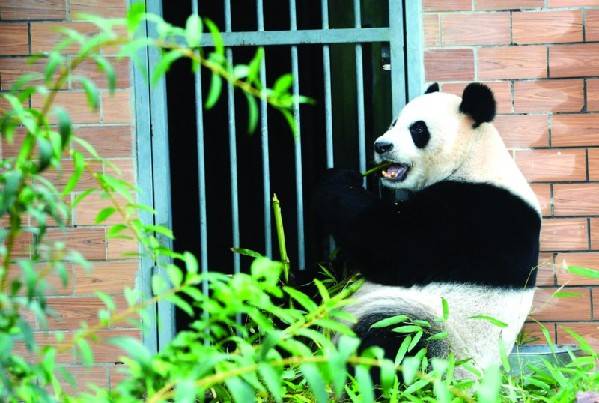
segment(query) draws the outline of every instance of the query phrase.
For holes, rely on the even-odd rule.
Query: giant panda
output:
[[[440,92],[436,82],[422,95],[408,102],[390,128],[374,142],[375,163],[391,163],[381,172],[380,183],[387,188],[407,191],[412,195],[404,202],[387,202],[363,188],[361,174],[350,170],[332,169],[324,174],[315,196],[316,214],[332,235],[349,262],[360,271],[366,281],[354,295],[347,310],[355,316],[354,332],[362,339],[362,347],[379,345],[392,360],[404,336],[385,328],[370,327],[376,322],[387,317],[403,314],[435,324],[431,331],[447,331],[447,338],[435,341],[421,341],[430,356],[445,357],[451,352],[460,360],[468,360],[481,369],[500,362],[500,342],[510,351],[531,307],[537,271],[541,217],[539,204],[531,188],[511,157],[492,122],[495,116],[496,104],[491,90],[482,83],[470,83],[461,96]],[[443,311],[442,297],[447,301],[449,315],[446,321],[439,321]]]

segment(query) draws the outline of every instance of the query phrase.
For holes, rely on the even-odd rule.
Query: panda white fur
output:
[[[366,281],[352,298],[354,302],[348,309],[358,321],[353,330],[362,338],[362,346],[380,345],[391,359],[402,341],[402,336],[387,329],[370,328],[373,323],[383,318],[400,314],[431,321],[442,316],[442,297],[448,301],[449,321],[437,323],[435,331],[444,330],[448,332],[447,340],[425,343],[431,356],[445,356],[450,350],[459,359],[472,358],[476,365],[483,368],[499,361],[499,341],[510,351],[531,307],[536,277],[541,220],[540,207],[532,190],[512,159],[495,127],[490,123],[495,115],[495,101],[491,91],[483,84],[473,83],[465,88],[462,97],[441,92],[435,83],[424,94],[409,102],[389,129],[375,141],[375,163],[392,162],[382,173],[381,183],[386,187],[414,192],[408,200],[399,204],[387,203],[361,187],[361,177],[354,171],[334,169],[327,172],[317,191],[317,214],[331,232],[350,262],[358,267]],[[478,315],[487,315],[506,323],[508,327],[502,328],[486,320],[472,318]]]

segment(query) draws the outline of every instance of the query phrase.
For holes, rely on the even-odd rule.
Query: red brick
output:
[[[142,337],[139,330],[103,330],[98,332],[97,331],[98,341],[92,342],[90,344],[94,354],[94,363],[111,363],[115,364],[121,362],[120,357],[127,356],[127,352],[118,346],[113,344],[113,338],[128,337],[139,339]]]
[[[550,77],[571,77],[594,76],[599,75],[599,44],[582,44],[578,45],[570,45],[552,46],[549,50],[549,73]]]
[[[58,23],[50,22],[35,22],[31,24],[31,49],[32,53],[36,53],[47,52],[53,49],[60,40],[64,38],[64,35],[58,29],[62,27],[73,29],[85,35],[89,35],[98,32],[98,28],[91,23],[79,22],[62,22]],[[75,44],[62,51],[68,53],[74,53],[78,47]]]
[[[73,123],[99,123],[100,119],[99,111],[92,111],[89,106],[87,101],[87,97],[84,92],[67,91],[63,92],[58,92],[55,98],[54,105],[64,108],[69,114],[70,118]],[[41,108],[46,99],[39,94],[35,94],[32,98],[32,107],[37,108]],[[50,117],[52,122],[56,121],[55,115],[51,113]]]
[[[599,253],[595,252],[591,252],[587,253],[561,253],[556,256],[556,265],[557,285],[599,285],[599,279],[592,279],[573,274],[567,270],[569,266],[575,266],[599,270]]]
[[[121,18],[126,14],[126,8],[127,0],[71,0],[71,15],[73,19],[78,19],[78,14],[82,13],[85,14],[92,14],[104,17]]]
[[[33,236],[31,232],[22,232],[15,238],[12,256],[16,258],[23,257],[30,257],[30,251],[33,240]]]
[[[28,24],[23,23],[12,23],[8,24],[4,23],[0,25],[0,55],[24,55],[29,54]]]
[[[96,63],[88,60],[80,64],[75,71],[75,73],[86,77],[93,81],[98,88],[108,88],[108,85],[105,73],[99,70]],[[116,76],[116,88],[130,88],[130,83],[129,79],[130,73],[130,63],[127,59],[119,60],[113,57],[108,57],[107,59],[114,69]],[[80,89],[83,86],[78,82],[74,82],[72,88]]]
[[[20,76],[27,73],[42,73],[46,64],[46,60],[44,59],[39,60],[32,63],[28,61],[27,57],[14,57],[9,58],[0,58],[0,89],[5,90],[9,90],[11,87]],[[43,82],[43,80],[33,80],[30,84],[39,84]]]
[[[66,286],[63,283],[59,275],[53,269],[44,279],[46,288],[45,289],[45,295],[50,296],[67,295],[71,295],[73,291],[73,271],[69,266],[65,269],[69,280]],[[21,278],[23,274],[21,268],[16,264],[10,264],[8,275],[9,281],[13,281]],[[35,270],[39,272],[43,270],[47,270],[48,266],[43,263],[38,264],[40,265],[36,265]],[[27,292],[27,288],[24,284],[19,291],[19,295],[25,295]]]
[[[569,329],[579,335],[584,337],[584,338],[596,351],[599,350],[599,322],[589,322],[585,323],[577,323],[557,324],[557,339],[559,344],[577,344],[576,340],[569,335],[565,328]]]
[[[541,248],[543,251],[574,250],[583,250],[588,249],[587,222],[585,219],[545,219],[542,224],[541,239]]]
[[[593,249],[599,249],[599,219],[595,218],[590,219],[591,239],[591,244]]]
[[[135,182],[135,172],[136,170],[133,159],[116,159],[110,161],[115,168],[115,170],[112,166],[106,165],[105,170],[108,174],[118,177],[132,184],[136,183]]]
[[[137,257],[133,254],[139,253],[138,245],[135,240],[121,239],[109,239],[107,242],[107,259],[133,259]]]
[[[549,7],[569,7],[590,6],[599,6],[599,0],[549,0]]]
[[[586,41],[599,41],[599,10],[586,10],[585,21],[585,36]]]
[[[599,111],[599,79],[587,79],[586,82],[587,107],[587,111]]]
[[[95,126],[77,127],[75,130],[76,135],[90,143],[95,148],[99,155],[105,158],[115,158],[132,157],[133,153],[133,139],[132,128],[129,126],[114,126]],[[73,146],[78,149],[82,148],[73,142]]]
[[[58,347],[62,344],[56,340],[56,334],[53,332],[35,332],[33,335],[38,348],[40,351],[45,347]],[[35,363],[36,358],[39,358],[39,354],[29,351],[23,343],[17,342],[13,350],[13,353],[18,354]],[[57,352],[56,357],[57,362],[62,363],[74,363],[75,361],[74,353],[73,349],[68,349],[68,350]]]
[[[74,249],[83,255],[86,259],[93,260],[106,260],[106,249],[105,230],[102,228],[71,228],[66,230],[58,229],[49,229],[46,238],[46,242],[64,242],[67,249]]]
[[[425,47],[434,47],[440,45],[440,37],[439,16],[436,14],[425,14],[423,17],[423,26],[425,42]]]
[[[442,45],[475,45],[508,44],[510,41],[510,22],[508,13],[475,13],[471,14],[446,14],[441,17]]]
[[[77,206],[73,212],[73,223],[78,226],[97,225],[95,220],[98,213],[104,208],[113,206],[112,200],[107,197],[103,197],[99,194],[91,194],[86,197],[84,201]],[[116,211],[113,215],[101,223],[101,225],[112,225],[123,222],[123,217]],[[118,197],[118,200],[121,205],[125,205],[127,202]]]
[[[94,262],[92,271],[88,271],[82,268],[75,268],[76,278],[76,284],[73,292],[78,295],[87,294],[93,294],[97,291],[101,291],[108,294],[117,294],[122,293],[125,287],[135,288],[135,278],[138,267],[137,262],[132,259],[127,261]]]
[[[524,339],[526,344],[539,345],[546,345],[547,343],[546,339],[538,323],[533,323],[529,322],[524,324],[522,331],[524,334]],[[549,332],[551,337],[551,341],[554,343],[556,342],[556,338],[555,323],[549,323],[545,322],[541,324],[546,327]],[[514,349],[518,347],[515,345]]]
[[[515,156],[515,160],[523,173],[529,181],[537,181],[541,182],[550,181],[582,181],[586,180],[586,158],[585,151],[581,149],[554,150],[528,150],[516,151]]]
[[[548,216],[551,215],[551,205],[550,184],[532,184],[531,186],[533,191],[534,191],[541,206],[541,211],[544,216]]]
[[[584,105],[583,84],[582,80],[538,80],[536,81],[515,82],[514,101],[514,108],[516,112],[580,112]]]
[[[508,148],[519,148],[540,147],[549,146],[547,120],[547,115],[498,115],[495,119],[494,124]]]
[[[543,7],[543,0],[475,0],[475,10],[494,10],[503,9],[510,10],[526,8],[534,8]]]
[[[498,81],[494,82],[482,82],[492,90],[497,103],[497,113],[508,113],[512,112],[512,98],[510,82],[506,81]],[[461,97],[464,89],[470,82],[465,83],[444,83],[442,86],[442,91],[455,94]]]
[[[589,171],[589,179],[592,180],[599,180],[599,149],[588,149]]]
[[[468,49],[445,49],[441,50],[434,50],[426,51],[424,57],[425,61],[426,81],[468,81],[474,79],[474,60],[472,50]]]
[[[582,13],[579,9],[570,11],[542,12],[517,12],[512,14],[512,39],[514,43],[522,44],[539,43],[558,43],[581,42],[583,38]]]
[[[599,114],[563,114],[553,116],[552,133],[552,146],[576,146],[599,145]]]
[[[19,20],[58,19],[58,20],[66,18],[66,9],[65,0],[3,0],[0,4],[0,20]]]
[[[109,370],[110,382],[110,388],[114,390],[121,382],[129,378],[128,374],[127,369],[124,365],[115,365],[109,367],[110,371]]]
[[[76,382],[74,386],[68,383],[60,373],[59,378],[64,381],[61,382],[66,393],[76,393],[85,391],[92,392],[93,390],[89,385],[94,385],[101,388],[108,388],[108,367],[104,366],[85,367],[83,366],[68,366],[64,368],[72,375]]]
[[[467,10],[471,10],[472,6],[471,0],[423,0],[423,7],[424,11],[450,11]]]
[[[592,288],[592,302],[593,306],[594,318],[595,320],[599,320],[599,288]]]
[[[44,173],[44,177],[52,182],[60,190],[67,184],[70,177],[74,171],[74,167],[71,160],[63,160],[61,170],[58,170],[51,168]],[[75,190],[85,190],[91,187],[97,187],[97,181],[93,176],[86,171],[84,171],[80,178]],[[88,160],[87,163],[88,167],[94,172],[102,172],[102,165],[100,161]]]
[[[96,297],[52,297],[47,299],[48,307],[56,312],[56,316],[49,318],[48,323],[49,327],[54,330],[72,330],[80,328],[82,321],[91,325],[99,323],[97,314],[100,309],[105,309],[106,307],[102,301]],[[128,306],[122,296],[112,296],[114,302],[116,306],[116,311],[119,312]],[[122,323],[116,323],[111,327],[129,327],[124,320]]]
[[[553,262],[553,253],[540,253],[539,258],[538,271],[536,281],[536,286],[555,286],[555,266]]]
[[[132,121],[131,116],[131,110],[132,108],[129,91],[119,91],[112,95],[106,93],[102,94],[102,114],[104,123],[129,123]]]
[[[504,79],[537,78],[543,78],[547,76],[547,54],[545,46],[528,46],[526,47],[508,47],[482,48],[478,50],[478,69],[479,79],[483,80]]]
[[[555,288],[539,288],[536,292],[530,317],[540,321],[549,320],[591,320],[590,292],[589,289],[581,288],[566,288],[561,289]],[[572,293],[572,296],[562,296],[558,297],[554,295],[558,291],[564,293]]]
[[[581,183],[583,184],[554,184],[554,215],[575,216],[599,215],[599,184]]]

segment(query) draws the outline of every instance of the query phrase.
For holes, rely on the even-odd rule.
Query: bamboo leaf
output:
[[[235,403],[251,403],[255,401],[255,397],[253,389],[245,382],[241,378],[237,377],[228,378],[225,383],[232,396]]]
[[[145,12],[145,6],[144,2],[140,1],[136,1],[130,5],[126,15],[126,22],[129,33],[135,33],[143,20]]]
[[[572,274],[590,279],[599,279],[599,270],[584,267],[576,266],[568,266],[567,271]]]
[[[99,105],[99,94],[97,89],[95,85],[92,81],[85,77],[81,76],[77,76],[73,78],[79,82],[82,86],[86,94],[88,105],[91,110],[97,110]]]
[[[224,42],[219,30],[215,23],[211,20],[207,18],[204,18],[204,23],[209,30],[213,39],[215,50],[219,56],[224,57]]]
[[[300,370],[304,376],[312,392],[317,403],[328,403],[328,396],[322,374],[320,374],[318,368],[315,364],[309,363],[305,363],[300,366]]]
[[[211,77],[211,82],[209,92],[205,104],[205,109],[211,109],[215,105],[219,98],[222,90],[222,79],[217,73],[213,73]]]
[[[158,63],[155,65],[153,73],[152,72],[151,82],[153,85],[157,84],[160,79],[164,76],[174,62],[180,58],[184,56],[184,51],[179,49],[175,49],[171,51],[163,54],[160,59]]]
[[[187,45],[191,48],[195,48],[199,46],[201,42],[202,30],[203,30],[201,18],[197,15],[194,14],[189,16],[186,22],[186,26],[185,30]]]
[[[272,397],[277,403],[282,402],[283,398],[282,379],[282,374],[273,367],[265,363],[261,363],[259,366],[259,373]]]
[[[77,341],[77,346],[81,356],[82,363],[87,366],[89,366],[93,364],[94,360],[94,355],[92,350],[89,344],[86,340],[82,338],[78,338]]]
[[[104,208],[96,215],[95,219],[95,223],[98,224],[102,223],[112,216],[116,211],[116,210],[113,206],[109,206]]]
[[[253,133],[257,127],[258,117],[258,109],[256,100],[249,94],[244,92],[248,106],[248,132]]]
[[[362,403],[369,403],[374,402],[374,396],[372,379],[371,379],[368,367],[361,365],[357,365],[355,368],[355,375],[356,381],[358,385],[358,389],[360,394],[360,399]]]
[[[500,320],[488,315],[480,314],[479,315],[475,315],[470,317],[470,319],[474,319],[487,321],[495,326],[502,328],[504,328],[508,327],[508,324]]]
[[[109,92],[110,94],[114,94],[116,87],[116,73],[114,68],[112,64],[104,57],[100,55],[92,55],[93,59],[98,67],[99,70],[105,74],[107,81]]]
[[[369,327],[374,328],[380,328],[389,327],[397,324],[406,322],[409,318],[407,315],[398,315],[390,317],[377,321]]]

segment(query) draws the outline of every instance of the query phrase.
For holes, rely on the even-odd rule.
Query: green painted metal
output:
[[[155,223],[172,229],[171,208],[171,198],[163,195],[170,195],[170,166],[168,140],[168,116],[166,96],[166,84],[164,78],[151,87],[150,98],[150,114],[152,133],[151,131],[153,187],[156,191],[154,195]],[[159,301],[157,322],[158,328],[158,346],[161,350],[171,341],[175,333],[175,326],[174,305],[167,301]],[[147,0],[146,6],[148,11],[162,16],[162,0]],[[150,49],[148,56],[150,78],[159,59],[158,49]],[[158,35],[154,24],[149,24],[147,33],[154,38]],[[172,247],[172,242],[168,238],[159,236],[161,243],[168,247]],[[160,274],[166,282],[170,283],[166,272],[160,270]]]
[[[355,23],[353,28],[329,28],[329,0],[321,0],[322,29],[297,30],[296,0],[290,0],[290,31],[264,31],[263,0],[256,1],[258,30],[250,32],[231,32],[231,7],[230,0],[224,2],[226,27],[222,34],[226,47],[279,45],[289,46],[295,94],[300,94],[298,46],[308,44],[323,45],[323,62],[326,151],[327,166],[334,166],[333,142],[330,46],[336,44],[355,44],[357,111],[357,123],[359,150],[359,168],[364,169],[366,161],[364,122],[364,84],[362,66],[362,43],[388,43],[390,47],[393,115],[397,115],[407,101],[423,92],[424,81],[422,49],[422,6],[420,0],[389,0],[389,26],[381,28],[365,28],[361,26],[361,0],[353,0]],[[154,51],[144,51],[142,67],[146,72],[134,71],[137,155],[138,174],[138,183],[141,189],[139,200],[154,207],[158,213],[154,223],[170,226],[171,215],[170,190],[166,89],[163,82],[151,89],[143,77],[150,75],[158,56]],[[195,78],[198,142],[198,163],[201,243],[200,260],[202,271],[208,271],[207,224],[205,185],[201,73],[197,71]],[[173,305],[163,302],[148,313],[149,322],[144,323],[144,342],[153,350],[162,348],[175,334]],[[300,269],[305,269],[304,250],[302,161],[301,144],[299,135],[294,144],[298,233],[298,257]],[[268,128],[264,104],[262,108],[261,132],[263,149],[264,200],[266,245],[270,250],[270,200],[268,146]],[[230,160],[230,169],[233,179],[237,168],[235,141],[236,134],[235,107],[232,90],[228,88]],[[138,285],[145,298],[151,298],[150,276],[153,268],[151,262],[142,257]],[[235,199],[232,204],[233,238],[237,245],[239,237],[239,218]],[[161,0],[145,0],[148,11],[161,15]],[[300,109],[296,103],[293,113],[297,127],[301,129]],[[212,39],[205,35],[203,46],[213,46]],[[191,0],[193,12],[198,13],[198,0]],[[151,223],[152,217],[142,212],[142,219]],[[237,186],[232,181],[232,199],[236,196]],[[233,262],[235,271],[239,270],[238,258]],[[264,82],[266,77],[264,62],[261,77]],[[226,56],[232,61],[232,53],[229,48]]]
[[[144,117],[150,116],[150,89],[143,72],[132,66],[134,109],[136,120],[135,128],[137,172],[152,172],[151,129],[150,121]],[[158,349],[158,338],[156,326],[156,305],[150,305],[146,309],[142,322],[142,336],[144,344],[151,351],[155,353]],[[152,298],[151,281],[153,267],[152,260],[142,254],[136,278],[136,286],[139,291],[143,302]],[[139,188],[138,199],[140,203],[153,206],[153,183],[151,175],[138,175],[137,183]],[[145,47],[138,52],[139,65],[143,70],[148,71],[148,52]],[[146,223],[152,223],[153,219],[151,214],[145,211],[139,211],[140,219]],[[137,34],[142,37],[147,36],[147,28],[144,24]]]
[[[281,45],[324,44],[358,43],[379,42],[389,41],[390,37],[390,32],[388,28],[342,28],[332,29],[325,28],[321,29],[290,31],[256,31],[221,33],[225,46],[258,46]],[[202,45],[206,47],[214,46],[213,38],[206,38]]]
[[[424,54],[423,49],[424,37],[423,26],[422,1],[411,1],[405,0],[405,20],[407,36],[406,39],[406,57],[407,61],[406,70],[407,81],[408,101],[424,93],[425,76],[424,71]]]
[[[389,22],[390,36],[389,40],[390,44],[391,62],[392,90],[392,113],[393,117],[397,116],[406,103],[405,72],[404,58],[405,54],[404,43],[404,25],[403,4],[403,0],[389,0]]]

